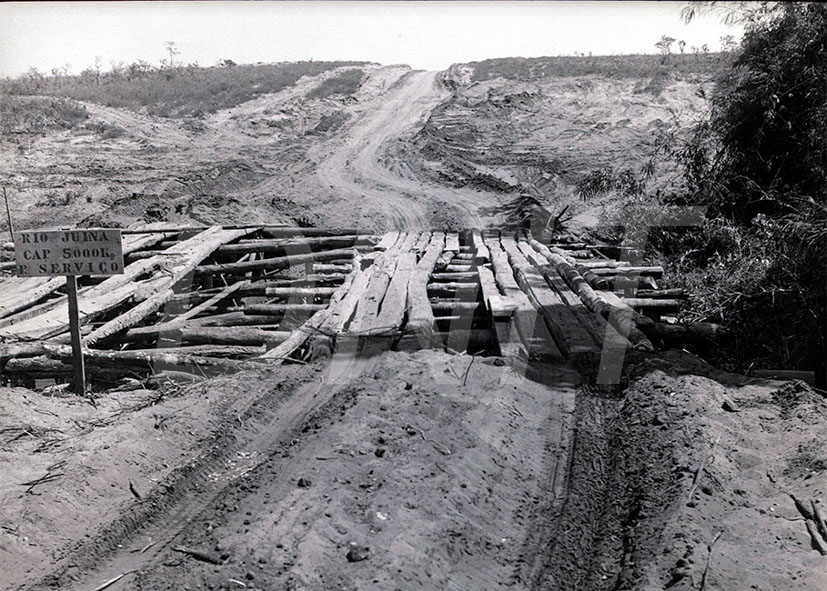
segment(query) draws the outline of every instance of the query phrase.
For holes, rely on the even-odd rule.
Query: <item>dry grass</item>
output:
[[[571,56],[527,58],[501,58],[469,63],[474,67],[473,81],[482,81],[500,77],[508,79],[531,81],[552,77],[581,77],[595,75],[616,78],[656,79],[670,75],[697,76],[712,77],[727,69],[731,63],[731,57],[726,54],[671,55],[667,63],[661,63],[661,55],[637,55],[585,57]]]
[[[277,92],[294,84],[303,76],[313,76],[337,67],[360,65],[364,62],[298,62],[278,64],[204,68],[193,66],[140,71],[127,69],[116,72],[106,72],[97,76],[88,70],[77,76],[46,77],[32,74],[0,82],[0,92],[13,95],[36,95],[57,96],[149,113],[157,116],[178,118],[195,116],[235,106],[264,94]],[[345,91],[354,84],[355,74],[350,74],[337,82],[332,91]],[[361,70],[352,70],[358,74],[361,81]]]

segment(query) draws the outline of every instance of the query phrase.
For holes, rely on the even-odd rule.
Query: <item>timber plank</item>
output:
[[[567,356],[598,351],[598,347],[591,336],[563,302],[559,295],[550,288],[541,273],[534,268],[520,251],[514,238],[502,237],[501,243],[516,274],[516,280],[528,297],[531,303],[544,318],[549,330],[560,350]]]
[[[605,317],[588,309],[583,301],[571,290],[562,277],[546,258],[532,248],[528,242],[520,242],[518,246],[525,256],[543,275],[547,282],[559,295],[575,316],[589,332],[598,346],[607,347],[614,349],[625,349],[630,346],[628,340],[617,332],[607,321]]]
[[[406,309],[408,288],[411,276],[417,264],[415,252],[403,252],[399,257],[395,271],[388,286],[376,319],[376,327],[380,332],[384,332],[388,329],[400,329],[404,319]]]
[[[520,352],[526,360],[537,356],[538,349],[543,358],[563,359],[563,356],[557,344],[550,337],[545,343],[539,343],[535,337],[538,313],[535,307],[519,286],[514,276],[514,272],[499,238],[496,234],[484,236],[484,242],[489,250],[496,283],[503,295],[517,304],[512,317],[506,322],[514,325],[523,347]],[[498,331],[498,337],[514,339],[515,332],[510,326]],[[505,347],[509,351],[515,350],[509,343],[500,341],[501,350]]]
[[[377,325],[375,323],[381,305],[397,264],[399,255],[404,249],[410,245],[410,235],[403,233],[404,237],[400,236],[400,240],[394,248],[385,252],[384,256],[378,259],[370,268],[370,275],[367,287],[356,308],[353,319],[347,329],[347,333],[363,334],[376,332]]]
[[[434,323],[434,317],[428,297],[427,285],[432,275],[438,259],[442,254],[445,244],[445,234],[441,232],[434,232],[430,237],[429,244],[415,270],[410,276],[407,291],[407,299],[408,317],[407,330],[417,335],[421,346],[431,346]]]
[[[454,232],[449,232],[446,236],[446,244],[444,249],[446,252],[450,252],[459,253],[460,249],[459,241],[459,237],[458,233]]]
[[[482,239],[481,231],[478,229],[474,229],[471,234],[473,246],[475,251],[474,260],[479,264],[487,263],[490,259],[490,254]]]
[[[374,250],[379,251],[386,251],[394,246],[397,242],[400,236],[400,231],[392,231],[386,233],[378,243],[374,246]]]

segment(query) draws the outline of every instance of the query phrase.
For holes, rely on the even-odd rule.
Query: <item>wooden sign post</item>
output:
[[[18,276],[45,276],[66,275],[69,323],[73,356],[74,392],[84,394],[86,390],[85,370],[82,349],[77,277],[81,275],[114,275],[123,273],[122,237],[119,229],[92,228],[88,229],[66,229],[54,231],[26,231],[16,233],[15,252]]]

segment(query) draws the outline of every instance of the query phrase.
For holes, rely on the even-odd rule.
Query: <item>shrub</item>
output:
[[[303,76],[314,76],[336,67],[361,65],[365,62],[304,62],[267,65],[237,65],[233,67],[202,68],[193,66],[149,70],[147,63],[141,62],[123,70],[101,73],[99,77],[82,74],[78,76],[42,77],[36,79],[35,85],[31,76],[0,82],[0,91],[14,95],[36,94],[69,97],[73,99],[139,111],[144,110],[152,115],[167,117],[190,117],[198,113],[208,113],[235,106],[264,94],[278,92],[294,84]],[[344,91],[352,79],[347,78],[339,83]]]
[[[320,99],[335,95],[349,96],[355,93],[361,84],[364,77],[364,72],[360,69],[354,69],[341,72],[336,75],[326,79],[319,85],[308,93],[307,97],[313,99]]]

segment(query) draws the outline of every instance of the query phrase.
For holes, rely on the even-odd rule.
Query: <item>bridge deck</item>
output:
[[[138,352],[149,362],[161,354],[180,353],[185,365],[208,365],[211,357],[237,361],[252,357],[280,361],[303,358],[318,339],[326,339],[334,349],[346,343],[359,350],[368,342],[383,343],[378,348],[443,348],[453,351],[481,351],[525,358],[563,359],[600,352],[604,348],[651,347],[634,325],[640,313],[656,318],[677,308],[676,290],[659,290],[655,278],[663,271],[658,267],[638,267],[603,256],[598,247],[565,239],[546,244],[538,243],[525,231],[471,230],[461,232],[395,231],[379,236],[331,230],[279,228],[180,228],[158,224],[129,230],[126,274],[109,278],[81,278],[81,307],[85,343],[94,359],[94,350],[109,350],[110,356]],[[54,346],[68,342],[62,279],[38,281],[32,291],[20,289],[25,279],[0,277],[0,362],[8,373],[33,366],[18,359],[23,349],[50,362],[41,365],[54,368]],[[227,340],[235,328],[238,336],[229,347]],[[204,331],[208,327],[224,327],[223,331]]]

